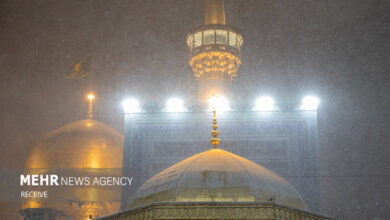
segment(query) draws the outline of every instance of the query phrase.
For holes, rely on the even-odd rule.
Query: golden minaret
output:
[[[201,102],[206,102],[212,94],[219,96],[230,96],[230,88],[233,80],[237,75],[237,71],[241,63],[240,56],[240,49],[243,43],[243,39],[239,32],[225,23],[224,0],[206,0],[205,19],[205,24],[188,33],[186,40],[188,46],[190,50],[190,59],[189,63],[193,70],[195,76],[199,82],[199,87],[198,100]]]

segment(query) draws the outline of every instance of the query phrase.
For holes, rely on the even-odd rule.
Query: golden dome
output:
[[[70,123],[51,132],[43,138],[34,146],[27,159],[25,164],[26,170],[26,174],[56,174],[61,177],[89,177],[91,182],[93,177],[102,177],[121,176],[123,143],[123,136],[112,128],[95,120],[88,119]],[[42,187],[42,190],[48,190],[48,198],[36,199],[24,199],[22,203],[22,209],[31,208],[50,208],[62,211],[73,219],[87,219],[91,216],[95,217],[112,213],[120,210],[120,187],[113,188],[87,185],[79,186]],[[37,188],[31,187],[31,190],[37,190]]]
[[[38,142],[38,143],[31,151],[26,162],[26,168],[122,168],[123,135],[106,125],[95,120],[88,119],[74,122],[57,129],[49,134]]]
[[[235,154],[219,149],[212,149],[186,159],[164,170],[151,178],[143,184],[129,201],[129,208],[131,208],[156,202],[250,202],[273,201],[300,208],[305,208],[303,200],[295,189],[279,176],[259,165]]]

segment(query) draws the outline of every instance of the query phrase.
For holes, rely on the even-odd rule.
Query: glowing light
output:
[[[253,110],[258,111],[270,111],[275,110],[274,103],[273,99],[270,97],[266,96],[262,96],[256,100],[255,105],[253,109]]]
[[[184,102],[180,99],[176,98],[172,98],[168,100],[166,104],[166,111],[169,112],[182,112],[186,111],[186,110],[184,106]]]
[[[100,156],[99,146],[93,145],[95,146],[91,146],[92,149],[91,149],[87,155],[88,155],[87,163],[89,168],[99,168],[101,164],[100,161],[101,157],[100,159],[101,154]]]
[[[302,101],[302,103],[300,107],[301,110],[315,110],[317,109],[320,102],[318,98],[314,96],[306,96]]]
[[[89,108],[87,116],[87,118],[92,119],[93,117],[93,102],[95,98],[95,95],[91,92],[87,94],[87,97],[89,101]]]
[[[229,111],[230,109],[229,103],[227,99],[226,98],[222,96],[220,97],[213,96],[207,101],[209,102],[209,106],[210,110],[214,110],[214,109],[218,112]]]
[[[127,113],[136,113],[141,111],[140,109],[140,105],[138,101],[139,100],[137,100],[133,98],[131,98],[124,100],[122,103],[123,109],[124,107],[124,112]]]
[[[93,93],[89,93],[87,96],[88,99],[90,100],[94,100],[95,99],[95,95]]]

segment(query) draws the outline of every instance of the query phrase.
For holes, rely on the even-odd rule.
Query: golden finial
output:
[[[216,111],[214,107],[213,112],[213,125],[212,127],[213,129],[211,133],[212,137],[211,142],[210,140],[211,144],[215,147],[213,148],[218,148],[219,142],[220,144],[220,139],[218,137],[219,131],[218,133],[217,127],[218,129],[216,117]]]
[[[91,92],[89,93],[88,93],[87,97],[89,101],[89,108],[87,116],[87,118],[92,119],[93,117],[93,102],[95,98],[95,95]]]
[[[212,137],[212,138],[210,142],[213,146],[214,148],[218,148],[219,142],[220,144],[220,139],[218,137],[219,132],[218,132],[217,128],[218,128],[217,124],[216,113],[216,103],[217,99],[213,94],[212,96],[209,100],[209,102],[211,106],[213,114],[213,123],[212,127],[213,129],[211,133]]]

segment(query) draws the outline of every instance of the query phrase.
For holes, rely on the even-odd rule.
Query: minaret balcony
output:
[[[187,36],[186,40],[187,44],[190,49],[190,53],[191,57],[195,56],[201,53],[215,51],[219,51],[232,53],[234,55],[239,57],[240,49],[243,43],[242,37],[237,30],[227,25],[220,25],[217,24],[213,25],[204,25],[190,32]]]

